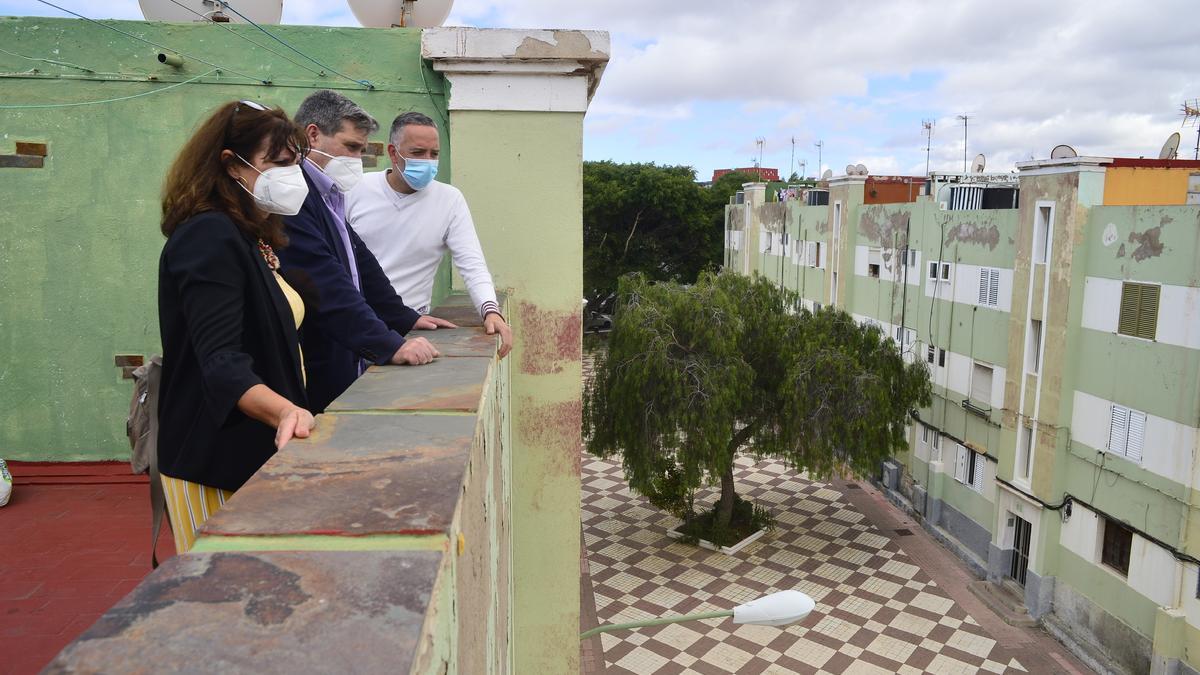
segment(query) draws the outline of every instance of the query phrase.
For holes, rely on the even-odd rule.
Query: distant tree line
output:
[[[749,173],[729,173],[707,187],[697,183],[695,169],[685,166],[660,166],[653,163],[619,163],[601,161],[583,163],[584,296],[592,307],[616,292],[618,277],[631,272],[641,273],[647,280],[692,283],[703,270],[719,266],[723,256],[724,207],[744,183],[757,180]]]

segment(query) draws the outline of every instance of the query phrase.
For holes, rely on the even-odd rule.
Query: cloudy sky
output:
[[[823,142],[822,164],[840,174],[847,163],[863,163],[874,173],[924,173],[926,149],[921,120],[934,119],[932,170],[961,171],[963,156],[962,114],[969,114],[967,154],[986,153],[989,171],[1009,171],[1015,161],[1046,157],[1054,144],[1071,143],[1081,154],[1155,157],[1168,134],[1181,129],[1180,103],[1200,96],[1200,37],[1193,0],[1156,0],[1150,2],[1010,0],[983,2],[884,1],[869,3],[819,3],[796,0],[587,0],[457,0],[447,25],[600,29],[612,32],[612,59],[586,120],[585,158],[691,165],[704,180],[714,168],[748,165],[757,154],[755,138],[765,138],[763,164],[789,173],[794,139],[796,168],[806,161],[809,175],[816,173],[818,140]],[[342,0],[285,0],[285,23],[358,25]],[[54,0],[91,17],[141,18],[136,0]],[[0,0],[0,15],[62,15],[35,0]],[[1196,129],[1185,127],[1182,157],[1191,158]]]

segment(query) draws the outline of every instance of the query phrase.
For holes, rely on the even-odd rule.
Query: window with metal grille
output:
[[[1161,285],[1131,282],[1123,282],[1119,314],[1118,333],[1150,340],[1155,340]]]
[[[877,248],[868,249],[867,266],[867,276],[874,278],[879,278],[881,270],[881,249]]]
[[[1133,531],[1119,522],[1105,517],[1103,521],[1103,540],[1101,554],[1101,562],[1124,576],[1128,576]]]
[[[979,292],[978,296],[979,304],[983,306],[996,307],[998,303],[999,269],[985,267],[980,269],[979,288]]]
[[[1142,461],[1145,431],[1147,419],[1146,413],[1113,404],[1110,415],[1110,428],[1109,451],[1127,458],[1138,463]]]
[[[940,367],[944,367],[946,360],[946,353],[944,349],[938,348],[931,344],[927,345],[926,360],[930,365],[936,364]]]

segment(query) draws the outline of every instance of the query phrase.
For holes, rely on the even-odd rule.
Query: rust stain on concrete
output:
[[[1131,232],[1128,237],[1128,242],[1137,246],[1132,253],[1132,259],[1139,262],[1149,258],[1158,257],[1163,253],[1164,247],[1160,240],[1162,224],[1141,232]]]
[[[1122,258],[1126,256],[1126,244],[1122,243],[1117,251],[1116,258]]]
[[[532,303],[522,302],[518,308],[522,338],[520,372],[533,375],[550,374],[562,372],[564,363],[582,361],[582,328],[581,317],[578,311],[555,312],[541,309]]]
[[[521,397],[521,414],[515,420],[517,440],[521,446],[530,446],[543,449],[546,459],[542,465],[541,478],[548,478],[579,475],[581,462],[580,444],[581,440],[582,403],[579,399],[552,403],[536,403],[529,397]],[[541,505],[541,488],[533,496],[534,505]]]

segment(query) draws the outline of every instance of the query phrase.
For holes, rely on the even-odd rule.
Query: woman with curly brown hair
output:
[[[281,109],[243,100],[224,104],[203,122],[178,155],[164,185],[162,231],[168,237],[159,265],[159,318],[164,357],[159,400],[158,459],[178,553],[191,549],[197,528],[290,438],[307,438],[315,421],[306,407],[303,367],[297,334],[305,309],[299,295],[279,274],[275,249],[287,245],[281,216],[297,213],[308,191],[299,164],[307,149],[303,133]]]

